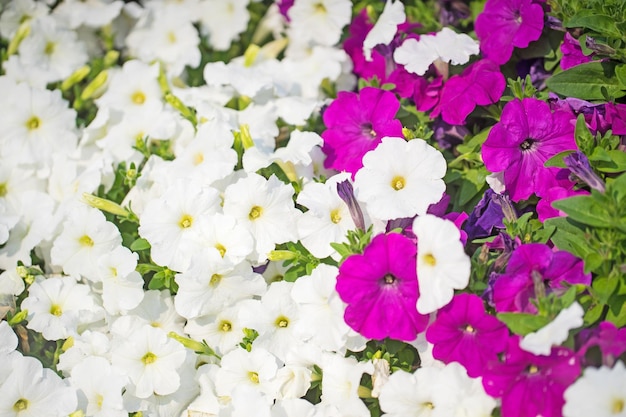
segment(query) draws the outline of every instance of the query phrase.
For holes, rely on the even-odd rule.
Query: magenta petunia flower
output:
[[[593,54],[588,56],[584,55],[581,47],[577,39],[576,39],[568,32],[566,31],[563,42],[560,47],[563,56],[560,62],[561,69],[566,70],[577,65],[589,62],[593,60]]]
[[[336,289],[342,300],[348,304],[344,317],[347,324],[366,338],[379,340],[388,337],[399,340],[412,341],[428,325],[428,316],[419,314],[415,307],[418,296],[418,288],[416,270],[416,245],[412,240],[398,233],[376,235],[362,253],[349,256],[341,265],[337,279]]]
[[[454,297],[450,303],[438,311],[436,319],[428,328],[426,334],[426,339],[434,345],[432,353],[434,358],[442,361],[447,364],[454,361],[458,362],[466,368],[469,376],[473,378],[482,376],[488,362],[497,360],[497,354],[505,350],[509,334],[507,327],[496,318],[486,312],[482,299],[476,295],[463,293]]]
[[[431,118],[437,117],[440,113],[445,122],[454,125],[463,125],[467,116],[474,110],[477,105],[484,106],[497,102],[503,94],[506,84],[505,78],[500,71],[499,66],[490,60],[484,59],[472,64],[464,70],[462,74],[451,77],[444,85],[439,103],[432,111]]]
[[[493,173],[504,171],[503,179],[507,191],[514,202],[527,199],[534,193],[540,196],[551,187],[572,184],[567,177],[567,170],[554,167],[544,167],[544,162],[551,157],[565,150],[578,150],[575,142],[573,117],[570,112],[562,111],[551,112],[547,103],[533,98],[526,98],[522,100],[515,99],[504,106],[500,121],[493,126],[482,148],[482,155],[486,168]]]
[[[373,87],[365,87],[358,93],[342,91],[323,113],[323,120],[327,128],[321,135],[324,140],[322,149],[327,156],[325,163],[326,167],[355,174],[363,165],[362,160],[363,156],[378,145],[383,137],[403,137],[401,122],[394,118],[401,105],[394,93]]]
[[[555,186],[544,192],[542,197],[538,202],[536,208],[538,219],[542,222],[550,218],[567,216],[565,215],[567,214],[551,206],[552,202],[578,195],[590,194],[585,190],[573,190],[573,183],[572,186],[568,187]]]
[[[545,244],[538,243],[522,244],[515,249],[510,258],[504,273],[498,275],[492,290],[493,301],[498,312],[523,312],[536,313],[538,308],[530,302],[537,297],[536,291],[544,291],[546,295],[552,293],[560,294],[565,292],[567,287],[562,283],[591,285],[591,274],[585,274],[583,268],[583,261],[566,251],[554,251]]]
[[[626,328],[617,328],[612,322],[604,321],[592,329],[583,329],[577,336],[577,341],[581,345],[577,353],[583,362],[589,365],[598,366],[603,365],[609,367],[613,367],[618,358],[626,352]],[[589,350],[594,347],[598,347],[601,357],[599,363],[591,363],[586,356]]]
[[[488,0],[483,11],[477,18],[475,24],[476,34],[480,42],[480,47],[483,55],[501,65],[507,62],[512,55],[514,47],[525,48],[532,42],[540,38],[544,23],[544,13],[542,7],[531,0]]]
[[[498,361],[491,362],[484,374],[482,382],[487,394],[497,398],[502,398],[502,417],[561,417],[564,401],[563,393],[579,376],[581,369],[578,357],[570,349],[562,347],[553,347],[550,354],[546,356],[538,356],[523,350],[519,347],[519,336],[510,337],[502,362]]]

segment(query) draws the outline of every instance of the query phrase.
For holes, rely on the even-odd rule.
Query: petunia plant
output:
[[[124,2],[120,0],[2,1],[0,12],[0,295],[0,415],[13,417],[272,416],[455,416],[548,417],[617,416],[626,413],[626,3],[621,0],[163,0]]]

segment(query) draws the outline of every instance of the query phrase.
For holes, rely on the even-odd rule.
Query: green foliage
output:
[[[331,245],[342,257],[340,263],[344,261],[349,256],[355,254],[361,254],[366,246],[371,241],[373,230],[371,226],[365,231],[359,229],[353,230],[349,230],[346,237],[347,241],[341,244],[335,243],[331,243]]]
[[[608,95],[613,98],[618,98],[626,95],[626,85],[622,85],[616,75],[616,64],[612,62],[593,61],[588,63],[577,65],[565,71],[555,74],[547,80],[547,86],[553,91],[561,95],[587,100],[606,100]]]

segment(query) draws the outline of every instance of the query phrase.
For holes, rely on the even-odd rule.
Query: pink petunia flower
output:
[[[477,105],[484,106],[492,104],[498,101],[504,92],[506,82],[497,64],[491,60],[483,59],[472,64],[464,70],[462,74],[451,77],[444,85],[439,103],[432,111],[431,118],[435,118],[440,114],[445,122],[454,125],[463,125],[467,116],[474,110]]]
[[[362,253],[349,256],[341,265],[337,279],[336,289],[342,300],[348,304],[344,317],[347,324],[366,338],[379,340],[387,337],[405,341],[412,341],[428,325],[428,316],[419,314],[415,307],[418,296],[418,290],[416,270],[416,245],[412,240],[398,233],[376,235]]]
[[[537,291],[543,290],[546,295],[552,293],[560,294],[565,292],[567,288],[562,283],[591,285],[591,274],[585,274],[583,268],[583,261],[566,251],[554,251],[545,244],[538,243],[522,244],[515,249],[510,258],[504,273],[499,274],[493,285],[493,301],[498,312],[520,312],[537,313],[537,308],[530,301],[538,297]]]
[[[486,392],[493,397],[502,397],[502,417],[561,417],[564,403],[564,391],[578,378],[581,369],[578,357],[570,349],[562,347],[553,347],[550,354],[546,356],[539,356],[522,350],[519,346],[519,336],[510,337],[502,362],[498,361],[491,362],[483,377],[482,381]]]
[[[505,350],[509,334],[505,325],[496,318],[486,312],[483,302],[477,295],[463,293],[454,297],[451,303],[439,310],[436,319],[428,328],[426,334],[426,339],[433,344],[433,357],[446,363],[457,361],[466,368],[469,376],[473,378],[481,376],[489,362],[497,359],[497,354]]]
[[[512,55],[514,47],[525,48],[533,41],[537,40],[541,35],[544,23],[544,13],[542,7],[531,0],[488,0],[483,11],[477,18],[475,24],[476,34],[480,42],[480,47],[483,55],[501,65],[507,62]]]
[[[569,112],[561,111],[551,112],[547,103],[533,98],[526,98],[522,100],[515,99],[504,106],[500,121],[494,125],[482,147],[482,156],[487,169],[495,173],[504,171],[503,179],[507,191],[514,202],[527,199],[534,193],[540,196],[551,187],[572,184],[567,177],[567,170],[551,167],[544,167],[544,162],[551,157],[565,150],[577,150],[574,135],[573,115]]]
[[[331,168],[341,171],[346,171],[354,174],[363,166],[362,159],[367,152],[374,149],[384,136],[397,137],[403,137],[401,122],[394,118],[401,105],[394,93],[373,87],[365,87],[358,93],[342,91],[323,113],[323,121],[327,128],[321,135],[324,140],[322,149],[327,156],[325,163],[326,168]]]
[[[581,47],[577,39],[576,39],[568,32],[566,31],[563,42],[560,47],[563,56],[560,62],[561,69],[566,70],[577,65],[592,61],[593,54],[588,56],[584,55]]]

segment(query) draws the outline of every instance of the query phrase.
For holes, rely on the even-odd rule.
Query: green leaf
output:
[[[554,167],[565,168],[567,167],[564,162],[563,159],[567,156],[575,152],[576,151],[570,150],[566,150],[555,155],[544,162],[544,166],[547,167]]]
[[[618,279],[611,277],[599,276],[595,277],[592,283],[592,288],[595,296],[603,303],[607,303],[610,297],[617,291],[619,283]]]
[[[547,317],[524,313],[499,313],[497,315],[498,319],[505,323],[512,332],[523,336],[536,331],[548,324],[552,320]]]
[[[566,20],[563,24],[565,28],[586,28],[602,35],[620,38],[622,35],[618,29],[617,30],[615,19],[610,16],[598,14],[592,10],[586,10],[588,11],[580,12],[571,18]]]
[[[626,297],[622,296],[618,296],[611,299],[609,303],[609,309],[607,313],[606,319],[614,324],[619,328],[626,326]]]
[[[130,249],[135,252],[144,250],[152,248],[150,244],[147,240],[142,238],[138,238],[130,245]]]
[[[568,216],[574,220],[584,224],[596,227],[611,227],[611,224],[609,220],[609,213],[607,212],[606,207],[590,195],[580,195],[552,202],[553,207],[566,213]]]
[[[574,97],[587,100],[604,100],[604,96],[602,93],[602,87],[606,88],[607,92],[616,98],[623,97],[626,93],[622,88],[615,74],[615,68],[616,64],[614,62],[595,61],[578,65],[560,73],[554,75],[547,80],[547,86],[556,93],[565,96]]]
[[[623,89],[626,89],[626,64],[619,64],[615,69],[615,73],[618,80]]]

